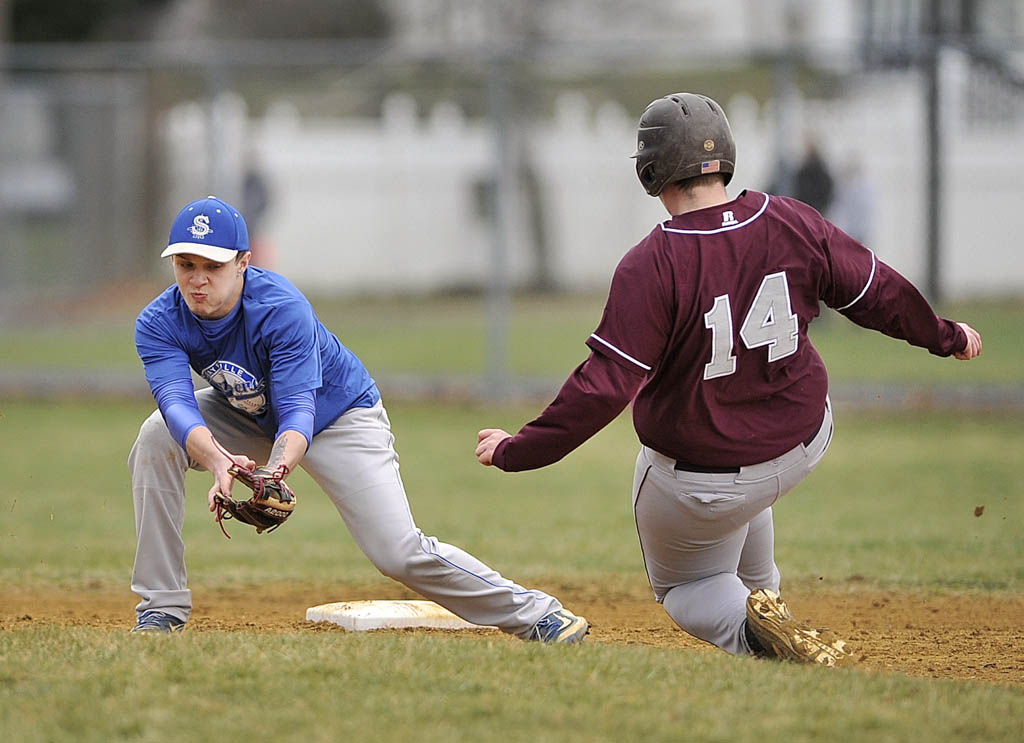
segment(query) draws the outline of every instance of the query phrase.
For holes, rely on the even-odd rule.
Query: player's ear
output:
[[[242,253],[237,261],[237,265],[239,274],[245,270],[248,266],[250,262],[251,256],[251,251],[246,251]]]

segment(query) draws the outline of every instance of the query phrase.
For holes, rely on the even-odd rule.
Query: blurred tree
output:
[[[209,34],[216,38],[294,39],[305,38],[373,38],[389,36],[391,29],[391,20],[382,0],[272,0],[205,0],[220,29]]]
[[[113,18],[134,19],[135,23],[120,24],[126,33],[137,33],[154,11],[168,4],[173,0],[76,0],[70,3],[65,0],[10,0],[10,41],[15,42],[74,42],[95,40]],[[123,37],[118,40],[128,40]]]
[[[387,36],[391,30],[391,20],[382,0],[182,0],[10,0],[10,41],[15,42],[133,41],[150,39],[156,36],[203,39],[375,38]],[[167,24],[173,27],[170,34],[159,32]]]

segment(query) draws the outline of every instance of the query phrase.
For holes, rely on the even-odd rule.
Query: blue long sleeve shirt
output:
[[[171,286],[145,307],[136,320],[135,341],[150,388],[175,440],[184,448],[189,431],[204,423],[196,401],[191,371],[195,371],[223,396],[231,406],[252,418],[269,437],[275,438],[286,430],[295,430],[310,440],[349,408],[373,406],[380,398],[376,385],[360,359],[320,322],[307,298],[283,276],[251,265],[246,271],[241,300],[227,317],[211,321],[201,320],[190,312],[177,286]]]

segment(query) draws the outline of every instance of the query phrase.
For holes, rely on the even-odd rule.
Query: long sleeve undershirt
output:
[[[175,441],[185,450],[187,437],[194,428],[205,425],[205,422],[199,410],[195,397],[194,389],[191,379],[173,379],[153,390],[154,397],[170,432]]]
[[[189,433],[195,428],[205,424],[197,404],[191,380],[173,380],[154,391],[155,398],[170,432],[175,441],[185,450]],[[308,442],[312,442],[315,414],[315,393],[311,390],[298,392],[284,397],[277,403],[278,420],[277,437],[287,430],[293,430],[303,435]]]

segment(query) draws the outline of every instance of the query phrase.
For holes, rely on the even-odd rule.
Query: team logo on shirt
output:
[[[201,214],[195,217],[192,224],[187,230],[196,238],[200,239],[205,238],[208,234],[212,234],[213,230],[210,226],[210,220],[208,216]]]
[[[210,385],[222,393],[233,407],[251,415],[257,416],[263,414],[267,408],[267,401],[264,382],[242,367],[232,362],[219,360],[202,370],[201,375]]]

